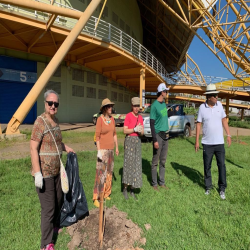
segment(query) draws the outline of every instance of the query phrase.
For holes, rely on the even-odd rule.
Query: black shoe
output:
[[[123,194],[126,201],[128,199],[127,188],[124,188],[123,190]]]
[[[134,192],[135,191],[130,191],[130,195],[137,201],[139,199],[135,196]]]

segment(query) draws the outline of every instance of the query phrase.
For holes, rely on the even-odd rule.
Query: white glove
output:
[[[102,154],[101,150],[98,150],[97,157],[98,158],[101,160],[102,160]]]
[[[38,172],[37,172],[34,174],[35,178],[35,186],[39,188],[40,189],[42,189],[43,185],[43,177],[40,171]]]
[[[143,129],[142,125],[138,124],[134,129],[134,132],[138,133],[142,132],[142,127]]]
[[[140,128],[139,126],[139,131],[137,132],[141,133],[143,130],[143,126],[139,124]]]

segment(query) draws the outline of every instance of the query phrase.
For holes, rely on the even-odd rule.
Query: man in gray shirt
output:
[[[217,100],[219,91],[216,91],[216,85],[212,84],[207,86],[207,91],[203,94],[206,94],[206,102],[201,105],[199,109],[197,120],[196,131],[196,136],[195,151],[197,152],[199,148],[199,136],[202,122],[203,126],[203,135],[202,140],[203,152],[204,172],[205,190],[206,188],[205,194],[209,196],[210,190],[212,188],[211,165],[214,154],[216,156],[217,164],[219,172],[219,178],[218,183],[220,195],[221,199],[225,200],[225,190],[227,186],[226,179],[225,153],[223,131],[223,126],[225,130],[227,135],[227,142],[229,147],[231,144],[231,138],[227,121],[225,112],[224,112],[222,104]]]

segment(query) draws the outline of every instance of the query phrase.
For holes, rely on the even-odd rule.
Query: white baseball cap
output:
[[[161,83],[161,85],[160,83],[157,89],[157,91],[158,93],[163,91],[166,90],[166,91],[170,89],[168,88],[167,88],[165,83]]]
[[[216,90],[216,85],[214,84],[209,84],[208,86],[207,84],[206,91],[204,94],[208,95],[211,94],[216,94],[220,92]]]

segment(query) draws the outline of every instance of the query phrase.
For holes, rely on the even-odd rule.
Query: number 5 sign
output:
[[[24,72],[20,72],[20,81],[25,82],[27,81],[27,77],[26,74],[28,73]]]

